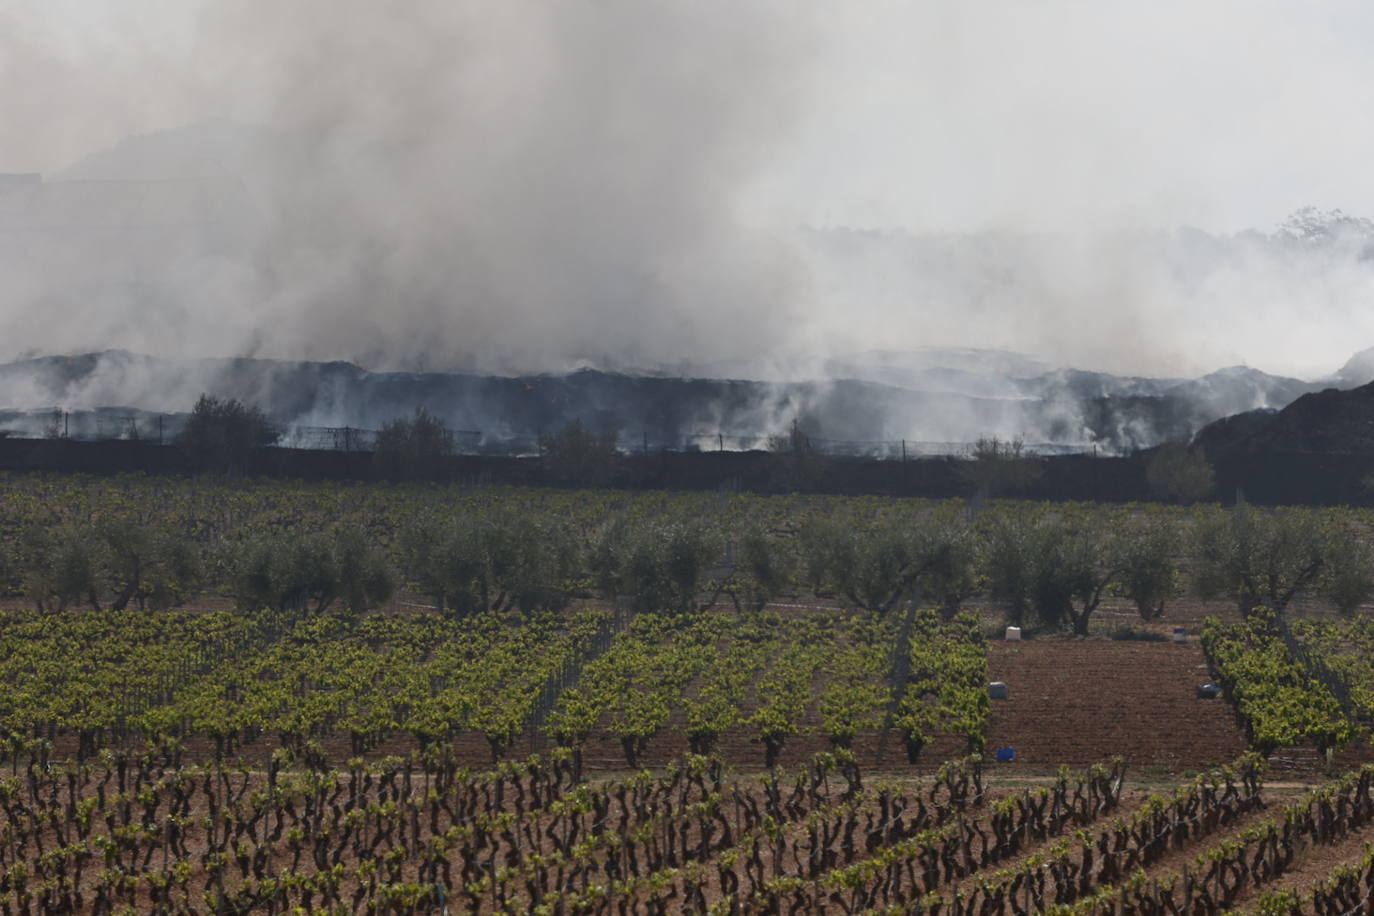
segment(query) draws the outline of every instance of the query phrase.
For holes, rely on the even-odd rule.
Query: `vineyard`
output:
[[[87,763],[53,765],[38,749],[0,783],[0,888],[10,912],[368,912],[572,913],[1219,913],[1248,898],[1263,912],[1320,912],[1361,899],[1369,858],[1334,872],[1306,893],[1267,890],[1315,855],[1359,835],[1374,816],[1374,767],[1323,783],[1271,810],[1257,754],[1187,781],[1171,793],[1124,795],[1126,769],[1119,760],[1017,789],[988,790],[976,757],[946,764],[927,781],[896,784],[867,780],[845,750],[819,755],[803,768],[752,778],[733,777],[718,759],[689,754],[661,772],[608,781],[581,781],[566,751],[472,774],[441,752],[338,767],[277,755],[262,769],[219,763],[182,766],[160,751],[134,755],[103,753]]]
[[[819,614],[789,623],[774,615],[693,614],[683,619],[642,615],[610,639],[611,613],[587,610],[566,616],[536,614],[519,623],[490,612],[450,622],[430,616],[309,617],[281,630],[277,615],[165,612],[155,617],[136,611],[28,616],[16,612],[0,615],[0,638],[13,648],[0,667],[0,677],[11,687],[0,700],[0,727],[13,747],[43,741],[84,761],[108,746],[191,746],[219,760],[242,753],[261,756],[279,747],[296,754],[322,742],[342,754],[367,755],[379,748],[406,752],[458,744],[468,763],[498,762],[531,728],[581,759],[588,740],[613,738],[627,768],[640,765],[648,744],[666,732],[668,758],[686,750],[711,753],[723,737],[763,746],[758,762],[771,767],[789,738],[823,738],[826,748],[849,748],[858,736],[871,742],[893,703],[889,667],[896,636],[889,624],[837,614]],[[947,625],[923,614],[913,631],[911,656],[920,676],[904,694],[895,722],[913,763],[932,736],[957,736],[965,752],[982,749],[988,706],[981,634],[968,617]],[[76,663],[62,654],[71,644],[96,647]],[[587,659],[598,640],[609,643],[596,660]]]
[[[172,480],[0,477],[0,911],[21,912],[756,913],[1356,913],[1374,885],[1372,769],[1360,768],[1374,714],[1374,630],[1361,606],[1374,592],[1371,520],[1360,513],[889,500]],[[1221,686],[1218,701],[1194,695],[1206,680]]]
[[[1299,641],[1308,651],[1308,662],[1316,665],[1345,699],[1350,711],[1357,720],[1364,724],[1374,721],[1374,628],[1369,617],[1363,615],[1342,620],[1297,620],[1291,628]]]

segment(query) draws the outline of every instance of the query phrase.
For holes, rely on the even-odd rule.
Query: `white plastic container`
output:
[[[1175,643],[1183,643],[1187,641],[1187,637],[1185,629],[1182,627],[1174,627],[1172,633],[1172,641]]]
[[[1007,626],[1005,634],[1005,641],[1021,641],[1022,637],[1022,632],[1020,627],[1012,626]]]

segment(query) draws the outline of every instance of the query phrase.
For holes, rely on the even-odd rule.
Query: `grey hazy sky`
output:
[[[814,104],[776,179],[776,198],[795,206],[798,217],[823,223],[896,226],[937,231],[995,229],[1009,226],[1167,228],[1189,223],[1218,232],[1270,226],[1298,207],[1313,206],[1374,214],[1374,171],[1365,166],[1374,143],[1374,6],[1367,3],[1257,0],[1157,0],[1150,2],[1036,0],[909,3],[876,0],[843,5]]]
[[[136,325],[121,345],[202,350],[235,346],[283,355],[523,367],[597,358],[657,364],[787,350],[974,344],[1019,348],[1081,365],[1139,372],[1192,372],[1240,362],[1308,375],[1332,370],[1352,351],[1374,343],[1373,276],[1360,264],[1277,259],[1253,247],[1228,250],[1215,269],[1192,273],[1164,234],[1192,225],[1216,235],[1273,227],[1302,205],[1374,216],[1374,6],[1355,2],[1030,0],[800,4],[769,0],[729,2],[362,2],[358,0],[0,0],[0,171],[54,171],[127,135],[220,117],[304,135],[297,160],[280,164],[261,250],[271,255],[214,292],[215,309],[240,312],[208,323],[194,301],[171,326],[139,331],[136,303],[110,310],[100,329]],[[893,255],[833,258],[790,239],[798,226],[895,228],[921,235],[1031,235],[1025,243],[972,244],[978,255],[917,276]],[[14,299],[0,305],[1,329],[41,350],[95,343],[9,320]]]
[[[759,178],[763,216],[795,223],[893,227],[940,231],[1079,224],[1085,219],[1123,227],[1195,225],[1222,232],[1269,226],[1302,205],[1374,214],[1374,171],[1366,166],[1374,146],[1374,7],[1367,3],[1255,0],[1159,0],[1151,3],[984,0],[926,3],[868,0],[800,13],[801,4],[773,4],[781,41],[792,40],[802,18],[810,39],[797,88],[797,124],[771,148]],[[273,110],[239,22],[208,0],[3,0],[0,21],[9,36],[0,68],[7,91],[0,103],[0,171],[50,171],[130,134],[217,116],[258,120]],[[248,4],[269,54],[273,32],[309,3]],[[732,3],[706,4],[702,15],[729,19]],[[404,3],[389,14],[407,16]]]

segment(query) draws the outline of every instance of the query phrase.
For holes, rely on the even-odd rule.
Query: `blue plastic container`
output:
[[[995,752],[995,757],[998,762],[1014,762],[1016,759],[1016,753],[1014,748],[1010,747],[998,748]]]

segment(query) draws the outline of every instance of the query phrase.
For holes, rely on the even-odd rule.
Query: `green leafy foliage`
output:
[[[1119,532],[1111,544],[1112,562],[1119,572],[1118,590],[1135,605],[1141,618],[1148,621],[1163,616],[1167,602],[1176,595],[1180,578],[1177,566],[1181,538],[1176,526],[1162,520],[1151,520],[1139,529]]]
[[[1209,513],[1198,522],[1194,534],[1195,586],[1202,597],[1232,597],[1243,615],[1262,605],[1281,615],[1295,596],[1316,583],[1330,553],[1329,535],[1319,514],[1310,510],[1264,510],[1245,506],[1226,513]]]
[[[766,766],[774,766],[788,738],[807,732],[813,719],[836,747],[847,747],[858,732],[878,728],[889,699],[888,666],[894,634],[889,624],[835,614],[787,618],[766,612],[737,617],[716,613],[683,615],[639,614],[601,657],[585,667],[577,689],[563,694],[549,720],[560,741],[571,744],[584,741],[597,721],[621,742],[628,763],[635,766],[650,742],[679,713],[694,752],[709,751],[721,735],[733,729],[746,729],[764,746]]]
[[[1340,620],[1300,619],[1291,624],[1292,632],[1300,644],[1345,690],[1356,714],[1368,718],[1374,718],[1374,616],[1356,615]]]
[[[1322,751],[1346,743],[1354,734],[1335,697],[1294,659],[1277,630],[1274,613],[1262,607],[1253,609],[1246,622],[1228,625],[1209,617],[1202,634],[1203,647],[1223,689],[1234,701],[1244,721],[1251,745],[1265,753],[1311,741]]]
[[[963,614],[949,622],[942,622],[934,611],[926,610],[917,613],[910,640],[910,673],[892,725],[903,733],[909,760],[914,763],[929,740],[937,734],[957,734],[965,737],[970,753],[983,751],[989,708],[986,648],[977,617]]]

